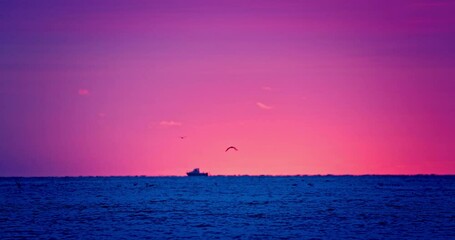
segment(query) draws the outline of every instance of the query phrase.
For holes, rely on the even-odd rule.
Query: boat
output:
[[[200,172],[199,168],[195,168],[193,171],[185,173],[188,175],[186,176],[208,176],[208,173]]]

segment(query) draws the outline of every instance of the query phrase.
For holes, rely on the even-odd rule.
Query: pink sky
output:
[[[266,1],[246,0],[238,1],[184,0],[148,1],[8,1],[0,1],[0,176],[159,175],[182,175],[196,166],[213,174],[274,174],[455,174],[455,31],[455,1],[283,1]],[[240,151],[223,152],[230,145],[236,146]]]

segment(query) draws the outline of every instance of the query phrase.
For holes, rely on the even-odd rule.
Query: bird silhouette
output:
[[[185,139],[187,137],[185,136],[181,136],[180,139]]]
[[[226,152],[231,149],[235,149],[234,150],[238,151],[238,149],[236,147],[232,146],[228,147],[225,151]]]

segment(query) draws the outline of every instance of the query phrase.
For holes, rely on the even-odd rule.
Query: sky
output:
[[[455,174],[455,1],[431,0],[350,0],[346,1],[326,0],[311,1],[283,0],[146,0],[131,1],[109,0],[70,0],[64,1],[2,0],[0,7],[0,176],[175,175],[180,176],[197,167],[214,175],[259,174],[282,175],[311,174]],[[239,150],[224,150],[233,145]]]

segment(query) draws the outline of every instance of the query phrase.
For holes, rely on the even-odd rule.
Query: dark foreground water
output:
[[[203,239],[229,238],[244,239],[337,239],[341,238],[358,239],[455,239],[455,176],[304,176],[300,177],[112,177],[52,178],[0,178],[0,239],[143,239],[190,238]]]

